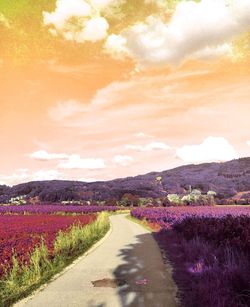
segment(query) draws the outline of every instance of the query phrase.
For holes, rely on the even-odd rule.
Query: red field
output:
[[[16,215],[12,216],[0,216],[0,276],[4,274],[5,271],[9,271],[12,265],[12,257],[15,255],[19,263],[26,264],[29,262],[30,255],[34,249],[36,247],[40,245],[43,239],[49,251],[51,256],[53,256],[53,244],[59,231],[68,231],[72,225],[77,223],[83,226],[93,222],[96,218],[96,214],[88,214],[90,215],[72,216],[39,215],[20,216]]]

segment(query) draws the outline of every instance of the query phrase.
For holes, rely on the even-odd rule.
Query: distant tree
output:
[[[140,198],[136,195],[131,194],[129,193],[125,193],[122,197],[120,201],[120,203],[121,205],[126,207],[131,206],[138,206],[139,202],[140,202]]]
[[[162,179],[162,177],[161,176],[157,176],[155,179],[156,182],[161,183]]]
[[[218,194],[214,191],[211,190],[207,192],[207,195],[212,196],[216,197],[215,196]]]
[[[25,205],[27,203],[26,199],[26,195],[22,195],[20,196],[14,197],[9,200],[9,203],[15,205]]]
[[[202,192],[198,189],[193,189],[190,194],[194,196],[198,197],[202,195]]]
[[[147,199],[145,198],[139,198],[138,205],[139,206],[141,207],[146,205],[146,203]]]
[[[155,198],[153,203],[154,203],[155,206],[159,206],[163,203],[162,202],[160,198]]]
[[[211,205],[215,204],[214,197],[215,194],[216,196],[216,193],[212,191],[210,191],[206,194],[205,195],[198,189],[194,189],[188,194],[183,196],[181,200],[182,200],[183,203],[187,205]]]
[[[215,205],[216,203],[215,196],[216,198],[217,193],[215,191],[209,190],[207,193],[207,195],[208,201],[210,205]]]
[[[104,204],[108,206],[114,206],[118,205],[118,201],[114,198],[109,198],[111,199],[106,199],[108,200],[101,202]]]
[[[153,207],[154,206],[154,202],[153,198],[149,197],[147,198],[146,199],[146,207]]]
[[[167,197],[170,202],[170,204],[174,204],[181,205],[182,203],[182,201],[181,196],[180,196],[177,194],[168,194],[168,195]]]
[[[27,202],[32,205],[34,205],[40,203],[40,200],[38,196],[34,197],[30,197]]]
[[[161,201],[162,206],[166,207],[170,205],[170,201],[169,201],[168,197],[163,197],[162,196]]]
[[[195,201],[195,197],[193,195],[189,194],[187,195],[186,195],[181,198],[182,202],[186,204],[186,205],[190,205],[191,204]]]

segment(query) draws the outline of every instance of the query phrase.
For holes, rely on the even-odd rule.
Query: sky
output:
[[[12,185],[33,180],[63,179],[88,181],[107,180],[164,170],[190,163],[219,162],[250,156],[250,0],[203,0],[197,1],[157,0],[43,0],[0,1],[0,142],[1,146],[0,161],[0,184]]]

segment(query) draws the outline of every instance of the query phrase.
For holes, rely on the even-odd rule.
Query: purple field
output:
[[[124,209],[125,208],[121,208],[114,206],[91,206],[61,205],[21,205],[19,206],[12,205],[8,206],[0,206],[0,214],[54,214],[59,213],[66,214],[70,214],[74,213],[81,214],[95,213],[105,211],[113,212]]]
[[[179,207],[157,208],[136,208],[131,211],[131,216],[141,220],[145,219],[150,222],[154,223],[158,223],[161,227],[165,229],[170,227],[176,223],[180,222],[189,217],[201,217],[205,218],[212,217],[221,218],[227,215],[237,216],[246,215],[250,217],[250,206],[240,207],[225,207],[227,206],[221,207],[210,207],[212,206],[204,207],[205,206],[199,207],[193,207],[181,206]]]
[[[182,306],[189,307],[198,307],[202,306],[211,307],[246,307],[250,305],[250,207],[174,207],[176,208],[139,208],[131,211],[131,215],[136,218],[141,220],[145,220],[151,223],[160,225],[161,231],[153,233],[162,251],[173,266],[173,277],[179,290],[178,297]]]

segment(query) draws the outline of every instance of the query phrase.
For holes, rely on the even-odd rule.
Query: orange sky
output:
[[[31,180],[54,179],[103,180],[140,174],[152,171],[162,170],[188,163],[198,163],[208,161],[221,161],[249,155],[250,151],[250,100],[250,59],[248,53],[238,59],[230,55],[221,55],[210,58],[185,55],[183,59],[174,63],[167,58],[154,65],[148,47],[146,59],[139,49],[129,49],[131,53],[121,58],[109,55],[102,50],[88,54],[84,51],[81,57],[68,57],[69,50],[67,44],[73,44],[60,37],[61,43],[65,44],[65,56],[60,46],[60,56],[35,57],[27,61],[30,50],[26,55],[25,62],[19,63],[18,58],[12,54],[2,55],[0,91],[1,95],[0,130],[1,157],[0,162],[0,184],[13,184]],[[82,47],[83,42],[73,42],[76,49]],[[100,41],[91,44],[93,49]]]

